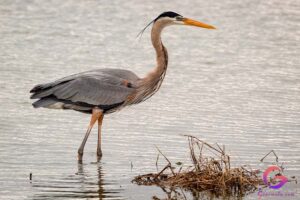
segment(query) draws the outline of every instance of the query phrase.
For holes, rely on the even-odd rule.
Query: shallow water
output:
[[[300,164],[300,2],[295,0],[254,0],[236,1],[232,0],[218,1],[161,1],[141,2],[136,0],[123,2],[109,1],[77,1],[73,0],[61,1],[0,1],[0,176],[0,199],[150,199],[154,196],[168,197],[160,188],[133,185],[131,181],[135,175],[156,171],[155,163],[157,154],[155,145],[159,147],[171,161],[189,163],[187,141],[182,134],[192,134],[211,143],[217,142],[226,146],[235,164],[247,164],[255,168],[264,169],[275,160],[270,156],[264,165],[258,161],[270,150],[274,148],[285,168],[285,174],[299,178]],[[103,150],[104,156],[100,163],[96,163],[96,129],[90,136],[85,151],[83,165],[77,165],[76,154],[90,117],[76,112],[32,108],[28,92],[35,84],[47,82],[71,74],[98,68],[122,68],[129,69],[142,76],[152,68],[156,61],[147,30],[140,41],[136,39],[137,33],[152,19],[164,10],[173,10],[185,16],[194,18],[216,26],[218,29],[213,31],[188,27],[168,27],[163,33],[163,41],[168,49],[170,61],[167,76],[159,92],[146,102],[105,117],[103,132]],[[296,184],[286,184],[281,191],[295,193],[294,199],[300,199],[300,193]],[[258,199],[257,193],[248,195],[243,199]],[[33,181],[29,181],[29,173],[33,173]],[[188,199],[193,198],[187,193]],[[161,160],[160,165],[166,164]]]

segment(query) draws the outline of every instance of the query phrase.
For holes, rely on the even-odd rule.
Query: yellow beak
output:
[[[216,29],[215,27],[201,22],[191,19],[187,18],[184,18],[183,21],[185,25],[195,26],[209,29]]]

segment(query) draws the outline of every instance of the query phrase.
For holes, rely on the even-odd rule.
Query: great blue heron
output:
[[[102,157],[101,142],[101,127],[104,115],[110,113],[117,111],[126,106],[139,103],[144,101],[153,95],[160,87],[166,73],[168,62],[168,54],[166,49],[161,40],[161,33],[164,27],[171,25],[188,25],[211,29],[215,29],[214,27],[182,16],[174,12],[169,11],[161,14],[145,27],[142,32],[150,25],[153,24],[151,35],[152,44],[156,52],[156,59],[157,65],[150,73],[143,78],[139,78],[136,74],[130,71],[121,69],[99,69],[85,72],[65,77],[49,83],[36,85],[31,91],[31,99],[40,99],[33,103],[34,108],[42,107],[56,109],[70,109],[81,112],[92,114],[88,128],[84,138],[78,150],[78,160],[82,161],[83,152],[85,144],[89,136],[91,130],[96,121],[98,121],[98,135],[97,154],[98,160]]]

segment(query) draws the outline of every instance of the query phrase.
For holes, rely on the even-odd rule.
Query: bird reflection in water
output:
[[[34,195],[33,199],[54,199],[58,198],[71,199],[77,198],[90,199],[124,199],[119,195],[123,190],[119,188],[117,183],[113,181],[106,180],[105,181],[101,163],[91,164],[78,164],[78,170],[75,174],[57,178],[57,177],[52,178],[39,180],[35,180],[32,185],[37,190]],[[97,172],[95,174],[95,166]]]

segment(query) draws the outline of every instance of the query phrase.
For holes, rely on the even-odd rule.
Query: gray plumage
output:
[[[71,109],[84,112],[89,112],[93,107],[97,106],[106,111],[120,106],[125,102],[128,95],[135,90],[134,85],[140,78],[132,72],[127,70],[117,69],[98,69],[68,76],[64,78],[49,83],[37,85],[30,91],[32,94],[30,99],[40,99],[32,104],[36,107],[58,108]],[[129,86],[123,83],[130,83],[130,88]]]

